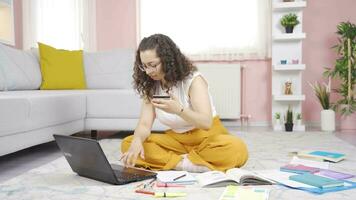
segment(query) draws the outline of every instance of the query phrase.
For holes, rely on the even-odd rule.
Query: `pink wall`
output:
[[[332,0],[312,0],[307,2],[307,6],[304,11],[303,21],[304,25],[303,28],[307,35],[306,39],[303,43],[303,59],[307,68],[303,74],[303,91],[306,96],[306,100],[303,104],[303,110],[304,118],[308,121],[320,121],[320,113],[321,107],[317,101],[315,96],[308,83],[317,80],[319,81],[323,79],[322,74],[324,71],[323,67],[332,67],[336,57],[336,53],[331,47],[337,43],[336,29],[338,23],[348,20],[353,23],[356,23],[356,0],[344,0],[340,1]]]
[[[98,0],[96,5],[97,7],[96,13],[97,21],[97,46],[98,50],[106,50],[116,48],[136,48],[136,1],[132,0]]]
[[[271,60],[262,60],[260,61],[245,61],[241,63],[246,66],[243,73],[243,77],[244,81],[242,97],[244,99],[242,107],[243,113],[251,115],[250,122],[262,122],[271,121],[271,101],[272,97],[271,84]]]

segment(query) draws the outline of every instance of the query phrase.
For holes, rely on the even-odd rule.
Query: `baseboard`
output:
[[[260,127],[271,127],[272,125],[273,124],[269,121],[260,121],[248,122],[244,121],[243,124],[243,126]],[[241,120],[237,120],[221,119],[222,123],[226,126],[233,127],[241,127]],[[304,123],[306,128],[309,129],[320,129],[320,121],[308,121],[306,122],[302,122]],[[340,122],[336,122],[335,126],[336,126],[337,129],[340,125]]]
[[[222,119],[221,121],[225,126],[234,127],[250,126],[257,127],[269,127],[273,124],[270,123],[272,122],[266,121],[249,122],[251,121],[247,122],[245,119],[241,125],[242,120],[230,120]]]
[[[322,123],[319,121],[308,121],[304,123],[306,124],[305,125],[310,128],[320,128],[321,126],[320,124]],[[338,128],[340,127],[340,122],[338,121],[335,122],[335,127]]]

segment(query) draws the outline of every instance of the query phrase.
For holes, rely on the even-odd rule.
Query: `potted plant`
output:
[[[298,16],[297,15],[293,13],[290,13],[285,15],[281,18],[280,22],[281,24],[285,29],[287,34],[288,33],[293,33],[293,31],[294,27],[300,23],[298,19]]]
[[[274,120],[275,118],[273,129],[277,131],[283,130],[282,129],[281,123],[282,125],[281,118],[281,114],[280,112],[276,112],[274,115]]]
[[[335,129],[335,114],[334,110],[331,109],[330,96],[330,80],[328,85],[324,83],[322,84],[316,81],[314,84],[309,83],[309,84],[313,90],[319,101],[319,102],[323,109],[321,112],[321,130],[324,131],[334,131]]]
[[[296,116],[296,126],[301,126],[302,124],[302,117],[301,113],[297,113]]]
[[[339,57],[336,59],[334,68],[326,68],[324,75],[332,78],[336,78],[341,81],[340,88],[333,90],[337,92],[341,97],[336,103],[332,105],[333,109],[340,113],[343,116],[340,122],[340,126],[342,130],[351,129],[356,129],[355,125],[356,115],[354,114],[356,111],[356,99],[355,95],[356,73],[356,25],[349,22],[341,22],[337,27],[337,33],[339,37],[338,42],[333,48],[335,48]]]
[[[281,118],[280,120],[281,115],[280,112],[276,112],[274,116],[275,116],[275,123],[279,125],[281,124]]]
[[[289,132],[293,131],[293,112],[290,106],[289,106],[285,116],[285,129],[288,133]]]

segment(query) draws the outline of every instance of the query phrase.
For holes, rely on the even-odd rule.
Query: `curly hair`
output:
[[[178,47],[168,36],[161,34],[155,34],[148,37],[142,39],[136,52],[136,58],[134,66],[134,72],[133,76],[134,82],[134,88],[140,95],[142,97],[146,99],[151,99],[158,86],[157,81],[152,79],[144,72],[139,69],[139,65],[143,65],[140,58],[140,52],[148,50],[155,50],[157,55],[161,61],[162,70],[164,74],[165,85],[162,86],[168,93],[172,88],[172,87],[177,85],[178,82],[183,80],[195,71],[197,71],[197,69],[187,57],[183,55]]]

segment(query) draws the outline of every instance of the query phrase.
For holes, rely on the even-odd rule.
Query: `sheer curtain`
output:
[[[248,59],[264,59],[270,56],[270,7],[270,0],[168,0],[140,0],[139,8],[140,38],[141,39],[155,33],[162,33],[167,35],[173,39],[184,53],[194,60],[227,60],[225,61]]]
[[[78,49],[95,50],[95,27],[95,21],[94,14],[90,12],[95,11],[95,0],[25,0],[23,3],[23,23],[24,27],[23,36],[23,40],[24,49],[28,49],[32,47],[37,47],[37,42],[42,42],[53,46],[57,48],[70,49]]]

